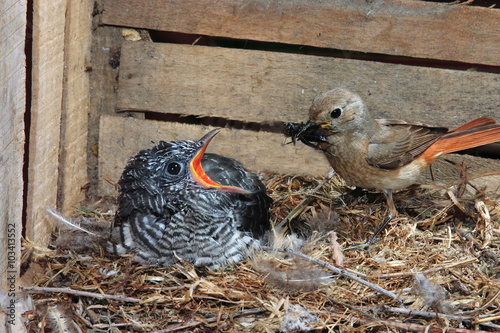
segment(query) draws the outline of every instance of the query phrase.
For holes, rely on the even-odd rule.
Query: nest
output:
[[[261,174],[274,203],[272,216],[280,246],[285,253],[269,250],[252,254],[247,261],[212,271],[182,262],[167,268],[147,267],[134,263],[131,257],[111,257],[103,253],[86,256],[76,253],[69,247],[55,250],[40,248],[25,240],[23,267],[34,287],[23,287],[32,299],[36,310],[23,316],[30,332],[57,331],[64,324],[76,331],[123,332],[250,331],[254,332],[343,331],[425,331],[437,332],[500,331],[499,239],[500,202],[488,199],[480,193],[470,199],[463,196],[463,185],[452,190],[415,188],[395,193],[395,201],[401,216],[392,221],[369,250],[355,246],[365,242],[387,215],[385,201],[380,193],[349,189],[337,175],[330,178],[311,178],[270,174]],[[112,220],[113,212],[96,208],[88,210],[78,210],[78,214],[101,220]],[[390,297],[350,278],[349,274],[389,292],[396,297]]]

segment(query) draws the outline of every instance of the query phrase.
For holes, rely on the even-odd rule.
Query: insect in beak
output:
[[[310,147],[332,154],[334,154],[326,150],[319,147],[320,142],[327,142],[326,138],[319,130],[324,127],[322,124],[315,124],[310,121],[305,122],[307,123],[292,123],[290,122],[285,124],[284,133],[285,137],[290,137],[293,144],[296,144],[297,140],[301,141],[301,142]],[[314,141],[317,145],[313,144]]]

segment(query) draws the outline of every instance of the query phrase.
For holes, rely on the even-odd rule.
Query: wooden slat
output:
[[[418,1],[397,0],[375,1],[356,0],[344,1],[316,1],[304,0],[274,1],[264,0],[238,1],[186,0],[181,2],[173,0],[106,0],[102,20],[106,24],[185,33],[311,46],[326,48],[413,57],[457,61],[500,66],[500,10]]]
[[[99,131],[100,115],[106,114],[108,115],[115,114],[116,110],[118,85],[117,77],[119,72],[119,67],[109,65],[111,60],[118,60],[123,39],[122,32],[122,28],[101,25],[95,21],[96,26],[92,34],[92,70],[90,73],[90,84],[91,104],[88,117],[88,145],[87,154],[89,185],[87,192],[88,196],[93,196],[98,195],[98,158],[97,154],[99,138]],[[133,113],[134,117],[139,117],[139,113]],[[98,15],[93,20],[98,21]]]
[[[0,25],[2,32],[0,42],[0,94],[0,186],[0,290],[17,293],[18,276],[20,267],[23,195],[23,178],[24,136],[25,93],[26,71],[24,65],[25,61],[26,1],[13,1],[9,2],[1,1],[0,6]],[[3,311],[0,311],[0,330],[13,330],[17,327],[24,327],[20,320],[21,314],[17,305],[12,318],[6,316],[6,306],[15,298],[8,295],[3,295]],[[13,252],[15,258],[8,259]],[[9,276],[14,276],[14,280],[8,280]],[[10,282],[15,284],[12,288]]]
[[[63,103],[61,126],[58,193],[58,206],[64,214],[72,214],[73,206],[85,198],[85,192],[80,189],[87,183],[87,148],[88,118],[90,102],[89,72],[85,70],[85,66],[91,66],[90,54],[92,35],[92,19],[91,15],[94,4],[94,0],[85,0],[81,1],[69,1],[66,16],[66,21],[64,57],[65,63],[64,70]]]
[[[47,243],[51,232],[51,227],[48,219],[43,212],[45,206],[56,207],[57,199],[58,166],[59,152],[64,60],[64,37],[66,5],[67,1],[61,0],[52,1],[41,0],[34,1],[33,22],[33,51],[32,94],[30,140],[29,145],[29,161],[27,203],[27,216],[26,235],[28,239],[33,240],[42,246]]]
[[[119,66],[114,68],[110,65],[110,61],[114,59],[119,59],[120,50],[123,38],[121,28],[105,26],[97,26],[93,32],[92,59],[92,71],[90,77],[92,86],[91,95],[91,120],[98,127],[94,130],[98,131],[99,124],[99,114],[114,114],[116,107],[118,84],[116,79],[119,72]]]
[[[99,154],[99,167],[100,193],[108,195],[116,195],[115,188],[103,179],[107,176],[117,182],[129,158],[134,156],[139,150],[153,147],[153,142],[179,140],[197,140],[214,127],[211,127],[144,120],[108,116],[101,116]],[[284,144],[283,136],[272,133],[223,129],[213,140],[207,151],[216,153],[237,159],[248,169],[255,172],[268,170],[273,172],[313,175],[326,175],[330,168],[322,153],[314,150],[301,144],[296,146]]]
[[[249,122],[305,121],[310,104],[316,95],[335,87],[347,88],[359,93],[376,117],[402,119],[440,125],[457,126],[479,116],[500,117],[500,81],[497,74],[427,68],[356,60],[282,53],[145,42],[124,42],[122,48],[117,109],[122,110],[136,110],[218,117]]]

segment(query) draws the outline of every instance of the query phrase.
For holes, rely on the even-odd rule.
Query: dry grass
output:
[[[84,331],[138,332],[149,331],[173,332],[232,331],[271,332],[283,330],[288,332],[311,329],[319,331],[428,331],[466,332],[470,330],[500,331],[499,237],[500,203],[481,196],[470,199],[461,198],[457,191],[435,191],[416,189],[399,192],[395,197],[401,217],[391,222],[383,233],[380,241],[371,246],[370,253],[358,249],[343,252],[343,266],[363,279],[395,293],[404,299],[404,303],[378,294],[368,287],[343,276],[327,279],[334,274],[326,269],[298,258],[276,254],[256,254],[254,260],[231,266],[219,271],[210,271],[183,263],[167,268],[144,267],[132,262],[131,258],[113,258],[105,255],[83,256],[72,253],[71,249],[55,250],[40,249],[26,241],[24,245],[27,273],[35,286],[41,287],[40,292],[31,292],[37,311],[29,316],[29,327],[34,333],[46,329],[50,309],[55,305]],[[263,178],[275,203],[271,218],[275,225],[281,224],[291,211],[299,207],[297,214],[282,225],[285,229],[310,240],[300,251],[330,264],[340,260],[336,246],[343,250],[366,240],[386,216],[385,199],[379,194],[358,190],[352,191],[335,176],[330,180],[263,174]],[[112,215],[102,216],[96,208],[81,214],[109,220]],[[429,281],[414,286],[416,272],[424,273]],[[78,294],[55,292],[54,287],[74,290]],[[338,237],[336,242],[331,239],[333,229]],[[80,296],[78,291],[94,293]],[[93,294],[109,295],[98,299]],[[448,316],[435,311],[448,312]]]

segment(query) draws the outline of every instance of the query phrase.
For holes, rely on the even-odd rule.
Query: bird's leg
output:
[[[386,190],[385,189],[384,194],[386,197],[387,205],[389,210],[389,214],[388,215],[384,220],[382,224],[378,227],[374,233],[370,238],[367,243],[372,244],[376,242],[377,240],[376,238],[378,235],[387,225],[393,218],[397,216],[397,212],[393,199],[392,191],[390,190]]]
[[[384,220],[382,224],[378,227],[372,236],[363,244],[355,245],[344,250],[345,251],[363,248],[367,250],[367,251],[370,256],[370,246],[377,242],[379,239],[376,238],[378,235],[387,225],[393,218],[397,216],[397,211],[393,200],[392,191],[388,190],[383,192],[386,197],[387,204],[389,209],[389,214]]]

